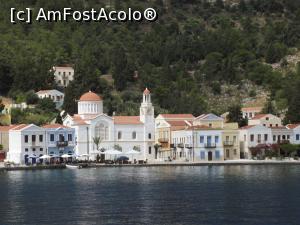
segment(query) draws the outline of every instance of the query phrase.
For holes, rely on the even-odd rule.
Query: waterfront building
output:
[[[65,126],[60,124],[50,124],[42,127],[46,132],[45,131],[46,136],[46,140],[47,154],[52,155],[58,155],[60,156],[64,154],[72,154],[74,153],[75,145],[76,145],[75,138],[75,129],[70,127]]]
[[[224,124],[224,119],[221,117],[215,115],[215,114],[210,113],[208,114],[203,114],[197,117],[193,120],[193,125],[196,126],[206,126],[212,128],[223,128]]]
[[[224,160],[235,160],[240,159],[240,150],[239,133],[238,124],[236,123],[224,123],[224,126],[222,134],[222,138],[224,150]]]
[[[78,102],[78,114],[72,115],[67,115],[63,120],[64,125],[74,127],[77,139],[76,152],[78,154],[91,154],[95,155],[100,154],[100,150],[103,151],[115,148],[116,149],[121,151],[125,154],[129,151],[133,149],[140,151],[140,154],[136,154],[133,158],[144,160],[153,160],[157,158],[158,153],[156,149],[154,148],[155,138],[154,108],[151,101],[151,92],[146,88],[143,93],[141,106],[140,107],[140,114],[137,116],[116,116],[110,117],[103,112],[103,101],[102,97],[90,91],[81,96]],[[101,142],[97,144],[97,138]]]
[[[67,87],[70,83],[70,82],[74,80],[74,69],[72,65],[68,64],[61,64],[63,65],[58,65],[53,67],[53,69],[55,80],[58,85],[59,86],[63,87]]]
[[[248,125],[262,125],[268,127],[278,127],[282,126],[282,122],[281,118],[278,117],[274,115],[270,114],[258,114],[253,117],[253,118],[248,120]]]
[[[176,157],[174,150],[174,146],[171,142],[172,138],[172,131],[179,130],[187,127],[192,126],[192,121],[193,121],[195,117],[191,114],[160,114],[156,117],[155,122],[155,141],[156,143],[159,147],[159,158],[161,159],[165,159],[172,158]]]
[[[293,144],[300,144],[300,124],[289,124],[285,127],[288,129],[291,131],[292,131],[291,138],[290,137],[290,142]]]
[[[53,89],[51,90],[41,90],[36,93],[39,98],[41,99],[46,98],[50,98],[56,105],[57,110],[59,108],[63,105],[64,99],[64,93],[61,92],[57,90]]]
[[[271,127],[272,138],[271,142],[274,144],[279,144],[290,143],[292,142],[293,130],[289,129],[285,126],[281,126],[279,127]]]
[[[9,150],[7,156],[8,161],[13,162],[19,164],[25,164],[29,162],[36,163],[36,157],[42,156],[42,155],[46,154],[46,142],[45,140],[46,132],[44,129],[33,124],[21,124],[9,130]]]
[[[251,119],[261,112],[263,108],[264,107],[244,107],[242,108],[241,109],[242,113],[242,117],[245,118]]]
[[[268,127],[260,124],[256,125],[250,125],[242,127],[239,130],[239,138],[240,144],[241,158],[249,159],[252,158],[251,152],[251,148],[253,148],[261,146],[261,147],[269,145],[273,143],[272,138],[272,132],[271,128]]]
[[[11,125],[7,126],[0,126],[0,147],[1,145],[0,152],[0,161],[3,161],[6,157],[6,155],[9,149],[9,130],[17,126],[15,125]]]

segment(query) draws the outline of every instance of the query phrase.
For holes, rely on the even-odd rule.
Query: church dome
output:
[[[79,101],[102,101],[102,97],[91,91],[88,92],[84,94],[80,97]]]

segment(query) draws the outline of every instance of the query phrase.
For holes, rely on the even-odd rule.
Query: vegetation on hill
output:
[[[298,89],[300,84],[300,69],[289,70],[283,74],[280,70],[273,70],[271,64],[280,63],[280,67],[285,67],[285,56],[293,54],[300,44],[300,2],[291,0],[255,0],[227,1],[216,0],[214,4],[203,0],[153,0],[149,1],[127,0],[91,0],[87,1],[77,0],[43,1],[36,0],[24,1],[10,0],[12,1],[0,0],[0,94],[15,97],[15,93],[56,87],[50,69],[54,64],[71,63],[75,65],[75,80],[65,91],[65,110],[70,113],[76,113],[76,100],[85,91],[94,90],[105,98],[105,109],[108,114],[116,113],[133,115],[138,112],[141,91],[146,86],[152,91],[157,113],[163,112],[178,113],[191,113],[198,115],[209,110],[219,113],[240,104],[242,100],[225,101],[222,108],[215,107],[215,101],[211,101],[212,97],[224,96],[223,89],[231,85],[237,86],[235,93],[244,92],[254,96],[253,89],[245,91],[245,83],[251,82],[253,87],[261,88],[270,94],[268,102],[272,102],[277,113],[288,109],[286,122],[300,121],[300,98]],[[140,23],[135,22],[117,23],[95,22],[51,22],[34,22],[30,25],[18,23],[14,25],[9,22],[11,6],[20,9],[27,7],[37,9],[41,7],[51,10],[58,10],[64,7],[71,7],[79,10],[104,7],[111,9],[144,9],[150,6],[156,8],[158,15],[157,21],[152,23],[144,21]],[[113,85],[102,77],[106,74],[112,74],[114,81]]]

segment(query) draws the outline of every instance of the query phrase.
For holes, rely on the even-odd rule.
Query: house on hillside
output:
[[[268,127],[278,127],[282,126],[282,122],[281,118],[278,117],[274,115],[270,114],[256,114],[253,118],[248,120],[248,125],[262,125]]]
[[[55,66],[52,69],[54,73],[55,80],[58,86],[65,87],[67,87],[70,83],[70,82],[74,80],[74,69],[72,65],[70,64],[63,64]]]
[[[53,101],[56,105],[56,107],[57,109],[61,107],[63,105],[64,99],[64,93],[61,92],[57,90],[53,89],[54,90],[41,90],[36,93],[39,98],[41,99],[45,98],[49,98],[53,100]]]

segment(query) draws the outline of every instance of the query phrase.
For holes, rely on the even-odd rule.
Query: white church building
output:
[[[128,157],[140,160],[146,160],[150,161],[157,158],[157,153],[154,148],[155,140],[155,131],[154,108],[151,102],[151,92],[146,88],[143,93],[143,99],[140,108],[140,116],[115,116],[111,117],[103,113],[103,101],[102,97],[90,91],[81,96],[78,102],[78,113],[73,116],[67,115],[63,121],[64,125],[75,128],[76,140],[76,153],[79,155],[85,154],[94,155],[100,154],[99,149],[103,151],[113,149],[117,146],[124,154],[133,149],[139,151],[140,153]],[[100,138],[100,144],[97,146],[94,141],[96,137]]]

